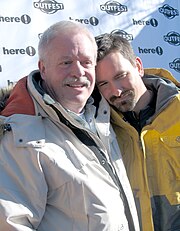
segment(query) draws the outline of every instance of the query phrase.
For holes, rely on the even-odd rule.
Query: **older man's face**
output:
[[[77,113],[79,113],[84,106],[87,100],[91,94],[94,88],[95,83],[95,79],[96,51],[92,43],[88,37],[83,33],[72,33],[72,36],[63,34],[53,39],[48,47],[47,54],[45,60],[39,62],[40,71],[45,84],[44,84],[47,91],[51,96],[53,98],[62,104],[66,108]]]

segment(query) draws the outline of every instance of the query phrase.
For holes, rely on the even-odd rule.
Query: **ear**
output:
[[[42,60],[39,60],[38,63],[38,67],[41,74],[42,79],[44,79],[45,73],[45,66]]]
[[[139,57],[136,57],[136,66],[138,70],[140,77],[143,77],[144,75],[144,70],[143,66],[142,61]]]

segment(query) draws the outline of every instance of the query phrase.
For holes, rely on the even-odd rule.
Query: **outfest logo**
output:
[[[62,10],[64,9],[64,5],[63,3],[59,3],[54,0],[39,0],[38,2],[34,2],[33,4],[36,9],[40,9],[43,13],[49,14],[53,14],[57,12],[58,10]]]
[[[128,34],[126,31],[118,29],[116,29],[112,31],[111,34],[116,34],[128,40],[128,41],[132,41],[133,39],[133,35],[132,34]]]
[[[164,41],[169,43],[170,44],[175,46],[179,46],[180,44],[180,34],[176,32],[172,31],[168,33],[168,34],[164,36]]]
[[[173,19],[175,16],[179,16],[179,11],[176,9],[175,9],[167,4],[163,5],[163,6],[159,8],[159,12],[163,14],[163,15],[169,19]]]
[[[115,16],[121,14],[122,12],[126,12],[128,11],[127,6],[123,5],[118,2],[114,1],[109,1],[104,4],[100,5],[100,9],[103,11],[106,11],[106,13],[110,14]]]
[[[172,69],[173,69],[178,72],[180,72],[180,58],[177,58],[172,61],[174,62],[169,63],[169,67]]]

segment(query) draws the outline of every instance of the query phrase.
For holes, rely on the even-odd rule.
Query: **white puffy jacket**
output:
[[[95,134],[70,117],[68,113],[56,102],[55,102],[47,96],[43,97],[37,90],[34,81],[38,81],[39,77],[39,72],[32,72],[27,79],[27,88],[32,98],[35,111],[34,115],[18,113],[21,108],[28,111],[29,105],[15,104],[13,108],[14,112],[9,116],[0,116],[0,130],[1,134],[0,147],[0,231],[32,231],[34,230],[43,231],[125,231],[132,230],[139,231],[138,220],[133,197],[117,143],[114,132],[110,128],[109,120],[110,116],[109,107],[105,100],[102,98],[99,104],[98,112],[95,121],[99,137]],[[135,229],[129,229],[125,215],[124,210],[123,202],[118,188],[108,173],[103,166],[107,160],[116,171],[127,198]],[[76,136],[68,126],[69,123],[87,133],[95,142],[97,146],[105,155],[100,162],[94,153],[81,141]],[[22,92],[18,92],[18,82],[15,89],[17,95],[23,93],[23,87]],[[65,124],[60,121],[61,117],[65,119]],[[62,115],[58,116],[58,112]]]

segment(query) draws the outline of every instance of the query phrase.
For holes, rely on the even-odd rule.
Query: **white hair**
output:
[[[38,46],[38,51],[39,59],[43,59],[46,54],[47,47],[51,41],[53,39],[60,34],[66,33],[68,32],[72,33],[73,32],[79,33],[77,32],[82,32],[89,38],[93,45],[95,49],[95,51],[97,51],[97,47],[95,39],[93,35],[85,26],[78,22],[66,21],[60,21],[52,25],[47,29],[44,32],[41,36]]]

